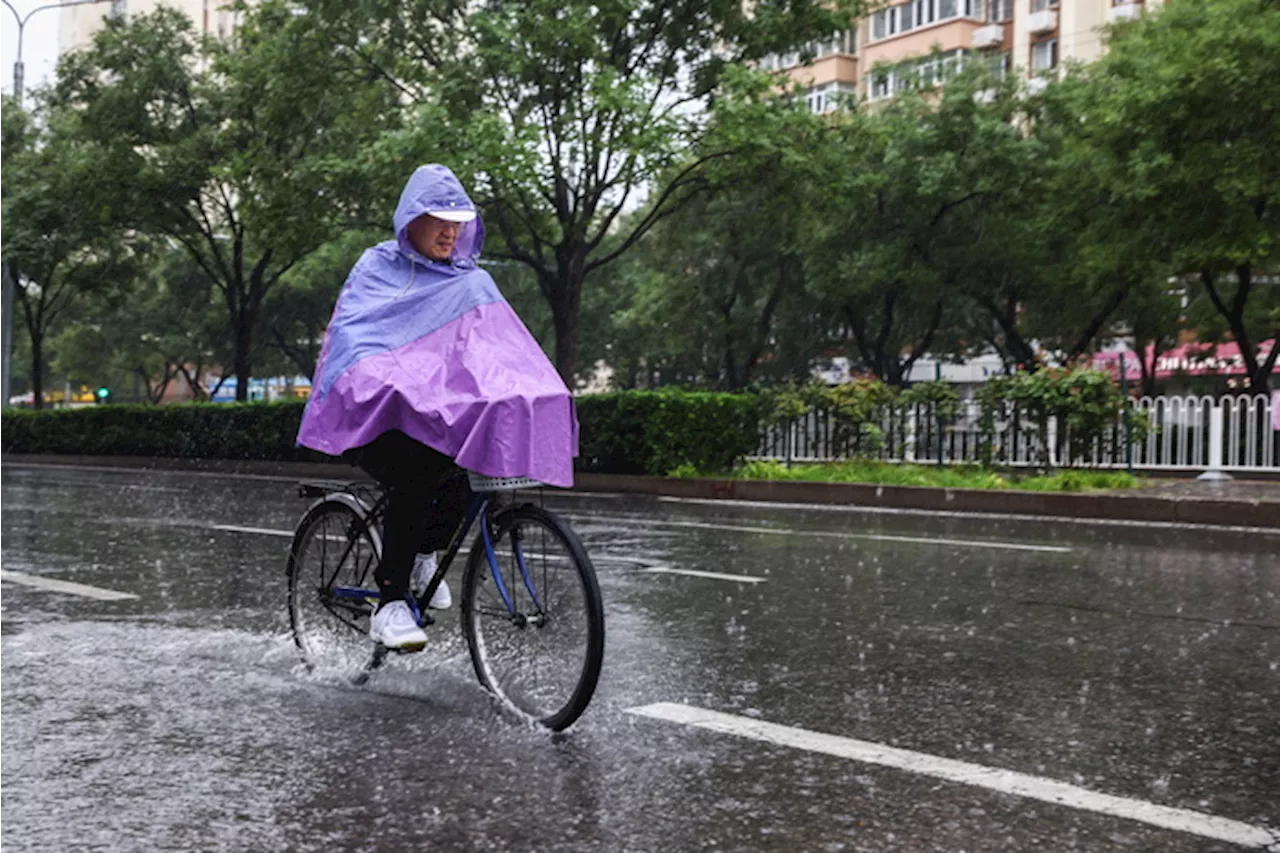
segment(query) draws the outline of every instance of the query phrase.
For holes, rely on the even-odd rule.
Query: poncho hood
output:
[[[406,185],[394,216],[396,238],[369,248],[352,269],[340,295],[327,330],[297,440],[300,445],[334,456],[369,443],[385,432],[396,429],[454,459],[462,467],[495,477],[531,477],[556,486],[572,486],[572,461],[579,447],[573,397],[536,341],[477,262],[485,235],[479,217],[463,225],[450,262],[429,261],[410,246],[404,228],[416,217],[433,210],[475,209],[456,177],[444,165],[418,167]]]
[[[453,250],[451,261],[476,263],[482,251],[485,235],[483,224],[474,205],[456,175],[446,166],[439,164],[429,164],[418,167],[411,176],[402,192],[393,217],[393,226],[400,249],[415,259],[426,261],[410,244],[406,232],[409,223],[420,216],[436,211],[468,211],[477,213],[475,220],[463,224]]]

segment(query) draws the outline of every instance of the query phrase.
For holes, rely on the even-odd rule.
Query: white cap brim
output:
[[[474,210],[428,210],[428,215],[446,221],[460,223],[465,223],[473,221],[477,215]]]

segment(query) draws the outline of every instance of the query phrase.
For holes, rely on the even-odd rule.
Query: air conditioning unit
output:
[[[1053,31],[1057,28],[1058,22],[1057,11],[1050,9],[1037,12],[1031,14],[1028,19],[1028,30],[1033,34],[1040,34]]]
[[[1108,16],[1108,20],[1113,23],[1120,21],[1132,20],[1136,19],[1140,16],[1142,9],[1142,4],[1134,2],[1113,6],[1109,9]]]
[[[999,47],[1003,41],[1004,27],[998,23],[977,28],[973,33],[972,42],[974,49],[982,49]]]

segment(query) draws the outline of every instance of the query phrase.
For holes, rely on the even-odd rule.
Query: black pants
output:
[[[346,456],[379,482],[388,497],[382,536],[383,549],[381,560],[375,572],[382,605],[407,598],[415,555],[444,549],[464,517],[472,496],[465,473],[459,470],[450,458],[420,443],[399,431],[393,430],[382,435],[369,444],[353,450]]]

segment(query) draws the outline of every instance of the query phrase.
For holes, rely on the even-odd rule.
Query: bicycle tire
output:
[[[355,496],[340,494],[326,497],[309,508],[297,526],[291,546],[288,563],[288,600],[291,631],[305,664],[312,670],[322,664],[353,665],[368,655],[369,617],[375,605],[364,599],[337,599],[330,594],[335,586],[376,589],[373,577],[381,552],[380,536],[368,521],[368,510]]]
[[[491,520],[492,539],[508,591],[517,605],[516,616],[508,612],[498,593],[485,552],[482,530],[470,552],[463,580],[460,614],[463,632],[479,682],[507,708],[556,732],[566,729],[585,711],[594,693],[602,667],[605,633],[603,604],[595,570],[577,534],[556,515],[530,504],[505,509]],[[570,640],[570,651],[563,667],[554,663],[548,668],[511,648],[525,641],[531,647],[549,647],[552,641],[563,638]],[[535,596],[531,595],[518,568],[515,553],[524,553]],[[529,546],[536,531],[543,553],[534,555]],[[553,560],[546,557],[548,545],[561,552]],[[568,596],[576,606],[558,607]],[[576,672],[556,672],[576,667]]]

